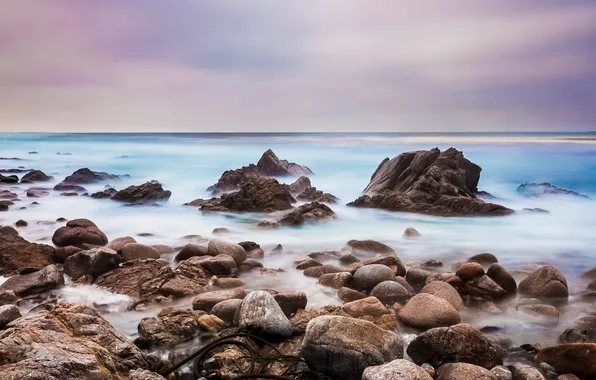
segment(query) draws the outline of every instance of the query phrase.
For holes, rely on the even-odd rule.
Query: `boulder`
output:
[[[273,338],[288,338],[292,335],[293,329],[290,322],[272,295],[265,291],[253,291],[244,298],[240,307],[239,314],[239,325],[240,329],[262,336]]]
[[[286,316],[290,317],[291,315],[295,314],[298,310],[306,308],[307,304],[307,297],[305,293],[301,291],[284,291],[286,292],[281,292],[274,295],[274,298]]]
[[[291,212],[285,215],[275,223],[279,225],[288,226],[295,226],[304,224],[304,223],[335,219],[337,217],[334,211],[324,204],[315,201],[315,202],[308,203],[300,206]]]
[[[494,255],[490,253],[481,253],[471,257],[466,261],[470,262],[474,262],[478,263],[482,265],[490,265],[496,263],[498,263],[498,258]]]
[[[7,276],[39,270],[54,262],[55,248],[48,245],[31,243],[15,234],[0,234],[0,276]]]
[[[22,317],[22,316],[18,308],[14,305],[2,305],[0,308],[0,330],[4,328],[9,323],[17,319]]]
[[[349,240],[344,248],[348,252],[354,253],[357,257],[360,254],[379,254],[383,256],[397,256],[396,251],[392,248],[385,244],[374,240]]]
[[[473,262],[469,262],[467,263],[463,263],[457,270],[455,274],[465,282],[480,277],[484,275],[484,271],[483,267],[479,263]]]
[[[493,368],[492,367],[491,372],[496,376],[496,380],[513,380],[513,376],[511,372],[507,367],[503,366],[497,366]]]
[[[329,203],[331,204],[336,203],[340,200],[332,194],[323,192],[324,191],[319,190],[315,187],[309,187],[296,196],[296,199],[299,201],[311,202],[324,203]]]
[[[343,287],[350,287],[353,281],[353,277],[351,273],[347,272],[340,272],[338,273],[330,273],[322,275],[318,278],[318,282],[322,285],[330,287],[334,289],[339,289]]]
[[[398,319],[404,323],[413,327],[424,329],[429,329],[437,327],[456,325],[461,321],[459,313],[448,301],[443,298],[426,293],[419,293],[410,299],[407,304],[400,309],[398,313]]]
[[[410,292],[402,285],[395,281],[383,281],[375,286],[370,293],[371,297],[375,297],[384,304],[404,303],[408,300],[410,296]]]
[[[60,247],[56,248],[55,252],[54,259],[57,263],[64,263],[65,260],[69,257],[75,254],[75,253],[83,251],[83,249],[77,247],[71,246],[67,246],[65,247]]]
[[[459,311],[463,308],[463,301],[461,297],[454,287],[442,281],[433,281],[423,287],[420,293],[427,293],[444,299],[450,303],[455,309]]]
[[[403,236],[407,238],[416,238],[422,236],[415,228],[414,228],[409,227],[404,230]]]
[[[376,319],[385,314],[389,314],[388,309],[375,297],[371,297],[373,296],[349,302],[343,305],[343,309],[346,313],[352,317],[357,318],[371,316]]]
[[[325,274],[334,273],[338,273],[345,272],[345,269],[330,265],[320,265],[322,266],[317,266],[308,268],[303,271],[303,274],[308,277],[311,277],[318,278]]]
[[[18,227],[24,227],[28,226],[28,222],[22,219],[19,219],[16,223],[15,221],[15,226]]]
[[[242,303],[242,299],[227,299],[229,300],[222,301],[216,304],[211,310],[211,314],[216,316],[229,325],[232,325],[234,321],[234,317],[239,309]]]
[[[472,364],[489,369],[497,365],[503,365],[503,351],[493,346],[489,340],[479,331],[475,329],[469,324],[458,324],[450,327],[441,327],[431,329],[419,335],[412,341],[408,347],[407,352],[410,357],[417,364],[428,363],[435,367],[447,362],[459,362]]]
[[[596,343],[567,343],[556,346],[546,348],[539,351],[535,359],[537,363],[545,362],[555,368],[556,372],[573,374],[581,378],[591,379],[596,377]]]
[[[210,240],[208,244],[206,254],[210,256],[216,256],[224,254],[229,256],[233,258],[237,265],[240,265],[247,257],[246,252],[243,247],[237,244],[231,243],[225,241],[219,240]]]
[[[234,275],[239,271],[236,263],[232,257],[228,255],[223,254],[214,257],[208,256],[192,257],[183,261],[178,265],[198,265],[205,271],[212,275],[217,275],[230,276]]]
[[[51,176],[47,176],[46,174],[39,170],[32,170],[27,173],[21,178],[21,183],[27,183],[44,182],[51,181],[55,178]]]
[[[394,273],[395,271],[396,276],[406,276],[406,269],[400,258],[394,255],[388,255],[386,256],[379,256],[372,258],[367,259],[362,262],[364,265],[379,264],[385,265],[394,268]]]
[[[538,298],[547,301],[556,301],[567,300],[569,295],[567,281],[561,272],[554,267],[549,265],[540,267],[519,283],[518,290],[520,294],[534,298]]]
[[[382,365],[368,367],[363,371],[362,380],[434,380],[425,370],[409,361],[402,359],[397,359]]]
[[[405,279],[408,284],[411,285],[414,290],[419,290],[423,288],[426,284],[427,278],[432,275],[432,272],[422,269],[414,268],[408,270]]]
[[[232,299],[244,299],[246,295],[246,291],[243,289],[232,289],[234,290],[229,290],[211,291],[202,293],[195,297],[192,302],[193,306],[193,310],[202,310],[208,312],[210,312],[213,307],[220,302]]]
[[[241,287],[245,285],[245,282],[238,278],[228,278],[224,277],[220,278],[216,276],[212,276],[211,281],[213,286],[215,287],[227,289]]]
[[[559,337],[559,341],[562,343],[596,343],[596,316],[586,316],[578,319],[574,321],[573,326],[565,330]]]
[[[303,175],[302,175],[294,182],[288,185],[287,185],[290,192],[293,196],[296,196],[302,193],[306,190],[313,187],[310,181],[310,180],[307,176]]]
[[[516,307],[517,315],[521,318],[533,323],[541,324],[546,325],[557,325],[559,322],[560,314],[556,307],[550,305],[536,304],[532,304],[530,305],[521,305]]]
[[[11,236],[18,237],[19,235],[18,231],[13,227],[11,226],[0,226],[0,236]]]
[[[40,293],[60,287],[64,284],[64,277],[61,269],[55,265],[50,265],[38,271],[26,274],[13,276],[0,285],[0,289],[9,290],[13,291],[16,295],[21,297],[34,294]]]
[[[133,185],[119,191],[112,196],[111,200],[139,203],[144,203],[148,201],[165,200],[169,199],[171,195],[171,191],[163,189],[162,185],[157,181],[153,180],[137,186]]]
[[[504,267],[497,263],[493,263],[488,269],[487,272],[487,276],[490,278],[498,285],[508,293],[506,294],[512,295],[516,294],[517,290],[517,285],[515,280],[511,274]]]
[[[103,247],[84,251],[78,252],[66,258],[64,262],[64,272],[74,280],[84,276],[89,275],[95,278],[114,269],[118,268],[121,261],[121,257],[115,251],[108,248]]]
[[[346,303],[357,300],[362,299],[366,297],[366,295],[362,293],[347,287],[341,287],[337,292],[338,297],[339,297],[342,302]]]
[[[121,179],[121,177],[117,175],[111,174],[104,172],[96,172],[91,170],[87,168],[77,169],[72,175],[66,177],[60,184],[74,184],[78,185],[83,184],[89,184],[108,181],[117,180]]]
[[[534,198],[539,197],[554,195],[559,195],[576,197],[580,198],[589,199],[586,195],[583,195],[576,192],[560,188],[549,183],[527,183],[527,182],[517,187],[517,192],[521,195]]]
[[[363,266],[356,271],[353,276],[354,285],[357,290],[371,291],[376,286],[380,283],[386,281],[395,281],[395,276],[393,271],[387,266],[380,264],[372,264]]]
[[[58,303],[55,307],[45,308],[12,322],[8,328],[0,333],[0,372],[3,379],[37,379],[41,380],[78,379],[110,380],[128,378],[129,371],[139,369],[158,370],[161,366],[160,361],[142,352],[124,336],[118,332],[91,307],[80,304]]]
[[[120,256],[122,257],[122,261],[144,260],[149,259],[156,259],[160,258],[160,254],[158,250],[154,247],[142,244],[136,243],[129,243],[122,247],[120,251]]]
[[[109,199],[113,197],[118,191],[111,187],[109,187],[105,189],[91,194],[91,198],[98,199]]]
[[[109,242],[106,246],[106,247],[115,251],[120,252],[123,247],[128,244],[133,243],[137,243],[137,242],[134,238],[130,236],[125,236],[127,237],[120,237],[113,240]]]
[[[307,326],[301,349],[301,355],[305,360],[311,370],[317,371],[334,378],[350,380],[360,380],[364,371],[367,367],[379,365],[398,359],[403,358],[403,343],[399,334],[380,328],[370,322],[349,317],[335,316],[321,316],[310,320]]]
[[[527,364],[519,363],[513,363],[508,366],[513,376],[513,379],[518,380],[546,380],[546,379],[539,370]]]
[[[186,260],[192,257],[198,257],[207,255],[207,246],[209,242],[205,241],[200,243],[202,244],[192,243],[186,244],[177,254],[174,259],[176,262]]]
[[[318,266],[322,266],[323,264],[311,258],[306,258],[306,259],[298,261],[296,267],[296,269],[300,270],[304,270],[309,268]]]
[[[592,281],[596,280],[596,267],[587,270],[580,275],[581,278],[586,281]]]
[[[499,380],[494,373],[482,367],[476,365],[465,363],[449,363],[439,366],[435,380]]]
[[[486,301],[499,301],[507,297],[508,293],[494,281],[486,275],[467,281],[459,287],[461,294],[477,300]]]
[[[348,204],[349,206],[369,208],[378,208],[393,211],[411,212],[441,216],[471,216],[475,215],[498,216],[512,214],[513,210],[500,205],[485,202],[475,195],[480,175],[481,168],[477,165],[464,158],[462,153],[453,148],[442,152],[437,148],[429,150],[404,153],[390,160],[385,159],[373,174],[370,182],[358,199]]]
[[[206,313],[201,311],[197,311],[186,309],[178,309],[171,307],[166,307],[160,311],[156,317],[147,317],[142,319],[138,326],[138,331],[139,337],[134,343],[141,347],[146,347],[150,345],[169,344],[176,344],[190,339],[196,336],[201,330],[199,322],[199,318]]]
[[[16,304],[18,300],[13,290],[7,290],[0,288],[0,306]]]
[[[87,219],[74,219],[67,222],[65,226],[56,230],[52,238],[52,242],[59,247],[72,246],[79,247],[83,247],[86,245],[103,246],[107,244],[108,240],[106,236],[94,223]]]

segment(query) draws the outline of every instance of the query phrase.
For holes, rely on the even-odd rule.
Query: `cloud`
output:
[[[596,123],[596,114],[591,110],[596,97],[596,4],[589,1],[515,0],[497,1],[454,0],[436,1],[380,0],[373,3],[353,0],[283,2],[272,0],[234,1],[230,0],[125,2],[114,0],[95,2],[74,2],[63,0],[23,0],[6,4],[0,14],[0,129],[7,131],[174,131],[395,130],[569,130],[592,129]]]

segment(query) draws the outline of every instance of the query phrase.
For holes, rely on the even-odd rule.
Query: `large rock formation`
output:
[[[71,175],[66,177],[62,182],[55,186],[54,190],[67,190],[67,186],[86,184],[90,184],[121,179],[122,177],[118,175],[111,174],[104,172],[96,172],[91,170],[87,168],[81,168],[76,171]]]
[[[165,200],[169,199],[171,195],[171,191],[163,189],[162,185],[157,181],[153,180],[137,186],[136,185],[132,185],[115,193],[111,198],[113,200],[130,202],[141,203],[157,200]]]
[[[392,159],[385,159],[374,172],[368,185],[361,196],[349,205],[357,207],[386,209],[387,210],[419,213],[442,216],[468,216],[479,215],[496,216],[512,214],[513,210],[496,204],[484,202],[475,195],[480,175],[481,167],[464,158],[463,153],[453,148],[442,152],[437,148],[426,151],[417,151],[404,153]]]
[[[252,164],[243,167],[239,169],[225,171],[220,178],[217,183],[207,189],[214,194],[231,191],[238,189],[243,182],[252,177],[257,176],[273,177],[288,176],[300,176],[313,174],[313,172],[307,167],[292,163],[285,160],[280,160],[270,148],[261,157],[256,165]]]
[[[21,179],[21,183],[25,183],[44,182],[50,181],[54,179],[54,177],[50,176],[48,176],[43,172],[39,170],[31,170],[31,171],[24,175]]]

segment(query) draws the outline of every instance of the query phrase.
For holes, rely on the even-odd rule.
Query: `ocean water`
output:
[[[264,266],[288,270],[277,276],[249,275],[248,286],[306,290],[312,307],[338,302],[333,293],[293,270],[292,262],[312,251],[338,249],[350,239],[375,239],[393,246],[404,261],[434,259],[442,260],[447,266],[479,252],[492,252],[509,269],[526,269],[541,263],[552,263],[564,271],[574,295],[583,289],[577,274],[596,265],[596,201],[570,197],[522,198],[516,192],[517,186],[525,182],[547,182],[596,198],[596,136],[591,134],[314,134],[248,135],[150,134],[0,134],[0,157],[22,160],[1,159],[0,169],[22,167],[42,170],[55,178],[50,187],[81,167],[117,174],[130,174],[130,179],[109,183],[117,189],[155,179],[172,191],[172,198],[162,207],[127,207],[117,202],[80,197],[60,197],[58,191],[38,200],[24,196],[28,185],[0,185],[20,195],[22,201],[0,215],[0,224],[12,224],[19,219],[27,220],[30,226],[19,229],[21,236],[32,241],[51,243],[51,235],[61,224],[50,224],[59,217],[91,219],[111,238],[132,235],[141,243],[178,245],[185,244],[184,236],[196,234],[210,238],[214,227],[228,227],[232,233],[217,237],[236,242],[248,240],[257,242],[267,251],[280,243],[288,253],[264,258]],[[495,218],[446,218],[350,208],[344,205],[359,196],[381,160],[408,151],[437,147],[444,149],[452,146],[463,151],[465,156],[483,168],[479,188],[501,198],[498,202],[516,210],[538,207],[549,210],[549,214],[521,212],[511,216]],[[182,205],[194,199],[207,197],[206,188],[216,182],[223,171],[256,162],[269,147],[281,158],[307,166],[314,171],[311,181],[313,185],[340,198],[340,204],[331,206],[338,215],[338,220],[299,227],[265,231],[256,229],[253,223],[272,216],[249,214],[202,214],[198,209]],[[107,318],[118,328],[133,336],[138,320],[156,311],[124,312],[128,300],[100,289],[70,286],[61,291],[61,299],[109,304]],[[423,236],[422,240],[407,240],[402,237],[403,229],[414,226]],[[570,309],[569,318],[592,307],[581,304]],[[105,184],[85,186],[91,192],[103,189]],[[139,238],[141,232],[153,235]],[[34,199],[40,205],[29,205]]]

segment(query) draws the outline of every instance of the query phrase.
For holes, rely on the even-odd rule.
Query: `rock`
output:
[[[357,290],[361,290],[370,291],[381,282],[388,281],[395,281],[395,276],[389,267],[381,264],[373,264],[369,265],[366,265],[358,269],[353,275],[354,285]]]
[[[368,316],[372,316],[374,319],[378,318],[382,315],[389,314],[388,309],[375,297],[371,296],[344,304],[343,309],[346,313],[352,317],[357,318]]]
[[[18,299],[15,294],[14,292],[15,291],[2,289],[0,287],[0,306],[15,304],[16,304]]]
[[[172,254],[176,251],[175,250],[173,247],[166,245],[161,244],[157,244],[155,245],[150,245],[154,248],[157,249],[161,256],[162,255],[167,255]]]
[[[441,365],[438,369],[436,380],[498,380],[495,374],[486,369],[476,365],[465,363],[449,363]]]
[[[460,278],[465,282],[480,277],[484,275],[484,271],[483,267],[479,263],[473,262],[468,262],[463,264],[456,270],[456,275]]]
[[[74,280],[86,275],[90,275],[95,278],[114,269],[118,268],[121,261],[120,255],[118,255],[115,251],[108,248],[104,247],[78,252],[66,258],[64,262],[64,272]]]
[[[406,276],[406,271],[405,267],[399,258],[399,257],[392,255],[386,256],[379,256],[372,258],[364,260],[363,265],[380,264],[395,268],[395,274],[398,276]]]
[[[106,236],[94,223],[87,219],[74,219],[67,222],[65,226],[56,230],[52,238],[52,242],[59,247],[71,246],[80,247],[86,245],[104,246],[109,242]]]
[[[510,369],[513,376],[513,379],[518,380],[546,380],[539,370],[529,365],[521,363],[514,363],[508,366],[509,370]]]
[[[463,301],[461,297],[454,287],[444,282],[440,281],[433,281],[423,287],[420,293],[427,293],[444,299],[450,303],[455,309],[459,311],[463,308]]]
[[[554,301],[567,300],[569,295],[567,282],[563,274],[554,267],[549,265],[546,265],[539,268],[519,283],[518,292],[523,295],[547,301]]]
[[[566,374],[558,376],[556,380],[581,380],[576,376],[572,374]]]
[[[499,301],[507,297],[508,293],[489,277],[485,275],[468,281],[459,287],[461,294],[483,301]]]
[[[18,237],[19,235],[18,231],[14,228],[10,226],[0,226],[0,236],[11,236]]]
[[[311,370],[317,371],[334,378],[339,378],[349,380],[360,380],[364,370],[368,367],[383,364],[394,360],[403,358],[403,342],[398,334],[383,329],[370,322],[354,318],[338,316],[322,316],[313,319],[308,323],[301,349],[301,355],[305,360]]]
[[[14,175],[5,176],[1,175],[0,176],[0,183],[15,184],[19,182],[19,180],[18,176]]]
[[[214,228],[212,232],[214,234],[225,234],[230,233],[230,229],[229,228],[221,227],[217,227],[219,228]]]
[[[336,203],[340,200],[332,194],[328,193],[324,193],[323,191],[319,190],[315,187],[309,187],[299,194],[296,198],[299,201],[313,202],[322,203],[329,203],[331,204]]]
[[[138,331],[139,337],[134,343],[141,347],[147,347],[151,345],[170,344],[176,344],[193,338],[201,332],[199,318],[206,313],[199,311],[195,311],[187,309],[178,309],[171,307],[166,307],[160,311],[156,317],[147,317],[142,319],[138,326]]]
[[[0,330],[4,328],[9,323],[17,319],[22,317],[21,313],[17,307],[13,305],[4,305],[0,307]]]
[[[390,160],[386,159],[382,162],[372,176],[370,182],[358,199],[348,204],[349,206],[369,208],[377,208],[395,211],[410,212],[442,216],[471,216],[475,215],[498,216],[511,214],[514,210],[492,203],[486,203],[475,195],[480,175],[481,168],[477,165],[464,158],[462,153],[453,148],[441,152],[437,147],[428,151],[420,151],[404,153]]]
[[[286,291],[274,295],[274,298],[286,316],[290,317],[291,315],[295,314],[298,310],[306,308],[307,304],[307,297],[305,293],[300,291]]]
[[[186,260],[192,257],[199,257],[207,255],[207,244],[204,243],[200,244],[190,243],[184,246],[176,256],[174,260],[177,261],[181,261]]]
[[[27,273],[42,269],[48,265],[52,264],[54,260],[55,249],[48,245],[31,243],[15,234],[0,233],[0,276],[7,276],[22,273]]]
[[[540,197],[554,195],[560,195],[577,197],[581,198],[590,199],[585,195],[583,195],[576,192],[563,189],[545,182],[546,183],[525,183],[517,187],[517,192],[520,194],[527,197]]]
[[[84,184],[89,184],[107,181],[118,180],[122,178],[117,175],[109,174],[105,172],[98,172],[92,171],[87,168],[83,168],[76,171],[71,175],[65,178],[60,184],[73,184],[77,185]]]
[[[98,199],[109,199],[113,197],[118,191],[115,189],[111,187],[108,188],[101,191],[97,192],[91,194],[91,198]]]
[[[199,322],[202,329],[209,332],[214,335],[218,333],[225,328],[225,322],[216,316],[214,315],[203,315],[199,318]]]
[[[220,302],[213,306],[211,310],[211,314],[215,315],[229,325],[233,324],[234,317],[237,311],[242,303],[242,299],[229,299]]]
[[[587,316],[587,317],[578,318],[574,323],[572,327],[565,330],[559,337],[559,341],[562,343],[596,343],[596,316],[591,317]]]
[[[276,222],[278,225],[291,226],[301,225],[308,222],[314,222],[322,220],[336,219],[336,213],[323,203],[315,202],[310,202],[301,206],[284,216]]]
[[[303,274],[308,277],[313,277],[318,278],[325,274],[334,273],[338,273],[345,272],[345,269],[344,269],[330,265],[322,265],[320,266],[312,267],[308,268],[303,271]]]
[[[513,380],[513,376],[511,372],[507,367],[503,366],[497,366],[493,368],[492,367],[491,371],[495,376],[497,380]]]
[[[596,343],[567,343],[556,346],[546,348],[539,351],[535,359],[537,363],[545,362],[555,368],[558,373],[568,373],[573,374],[581,378],[596,378]]]
[[[351,273],[347,272],[340,272],[338,273],[331,273],[325,274],[319,277],[318,282],[322,285],[330,287],[334,289],[338,289],[342,287],[349,287],[352,283],[353,277]]]
[[[244,182],[240,184],[239,190],[235,192],[222,194],[220,198],[214,198],[208,202],[201,205],[201,211],[220,212],[270,212],[288,210],[292,208],[292,204],[295,200],[286,187],[273,178],[259,177],[250,177]]]
[[[242,246],[220,240],[210,240],[208,244],[206,254],[214,257],[220,255],[224,254],[229,256],[233,258],[237,265],[240,265],[247,257],[246,252]]]
[[[45,189],[37,188],[31,188],[26,191],[26,196],[30,198],[39,198],[47,196],[51,193]]]
[[[550,325],[557,325],[559,322],[560,314],[558,310],[554,306],[546,305],[540,305],[524,305],[516,307],[518,315],[522,318],[531,322],[539,324]]]
[[[16,223],[15,221],[15,226],[18,227],[24,227],[28,226],[28,223],[24,220],[23,219],[19,219]]]
[[[60,247],[55,250],[54,259],[57,263],[64,263],[65,260],[69,257],[75,254],[75,253],[83,251],[83,249],[77,247],[71,246],[68,246],[64,247]]]
[[[171,195],[171,191],[163,189],[162,185],[157,181],[153,180],[137,186],[133,185],[119,191],[112,196],[111,200],[140,203],[144,203],[148,201],[163,200],[169,199]]]
[[[404,237],[409,238],[416,238],[422,236],[415,228],[406,228],[403,234]]]
[[[211,280],[212,280],[212,285],[215,287],[223,288],[227,289],[232,288],[242,287],[246,284],[241,279],[237,278],[218,278],[217,276],[213,276]]]
[[[301,176],[294,182],[289,185],[287,185],[290,192],[293,196],[296,196],[302,193],[306,190],[313,187],[312,186],[310,180],[308,177],[303,175],[304,176]]]
[[[147,370],[142,370],[138,369],[136,370],[131,370],[129,373],[129,380],[166,380],[165,378],[158,374]]]
[[[125,236],[127,237],[120,237],[113,240],[109,242],[106,246],[106,247],[115,251],[120,252],[125,245],[132,243],[137,243],[137,242],[134,238],[130,236]]]
[[[305,258],[307,259],[301,260],[297,263],[296,269],[300,270],[304,270],[309,268],[324,265],[316,260],[309,258]]]
[[[179,265],[186,263],[192,263],[192,265],[199,265],[200,267],[211,275],[235,275],[238,270],[237,264],[232,257],[228,255],[223,254],[213,257],[209,256],[193,257],[189,259],[182,261]]]
[[[494,347],[488,339],[480,332],[468,324],[459,324],[449,327],[441,327],[431,329],[417,336],[409,345],[407,351],[408,354],[416,364],[428,363],[436,367],[446,362],[459,362],[473,364],[487,369],[503,364],[503,351]],[[441,368],[439,368],[439,375],[440,377]]]
[[[580,275],[581,278],[587,281],[592,281],[596,280],[596,267],[594,268],[592,268],[586,271]]]
[[[244,298],[240,307],[239,314],[239,328],[260,336],[264,336],[274,338],[289,338],[292,334],[293,329],[291,324],[282,310],[271,294],[265,291],[253,291]]]
[[[410,296],[409,291],[396,281],[383,281],[375,286],[370,293],[371,297],[375,297],[385,305],[389,304],[393,304],[396,302],[405,303]]]
[[[517,285],[515,280],[513,277],[504,267],[497,263],[490,265],[487,271],[487,276],[490,278],[510,295],[516,294],[517,290]]]
[[[122,247],[120,251],[121,256],[123,261],[143,260],[150,259],[156,259],[160,258],[160,254],[158,250],[150,246],[137,243],[129,243]]]
[[[49,265],[43,269],[32,273],[13,276],[7,279],[4,283],[0,285],[0,289],[11,290],[18,296],[25,296],[44,292],[48,290],[55,289],[65,284],[64,281],[62,270],[54,265]]]
[[[202,310],[208,312],[217,304],[223,301],[233,299],[244,299],[246,295],[246,291],[243,289],[234,289],[232,290],[211,291],[199,294],[198,296],[194,298],[192,302],[193,306],[193,310]]]
[[[396,256],[397,258],[397,253],[392,248],[385,244],[374,240],[351,240],[346,243],[345,249],[349,252],[353,253],[357,256],[360,254],[379,254],[383,256]]]
[[[206,189],[215,194],[235,190],[241,186],[246,181],[259,176],[269,177],[292,176],[307,176],[313,173],[309,168],[280,159],[269,149],[262,156],[256,165],[245,166],[239,169],[225,171],[216,184]]]
[[[362,299],[366,297],[366,295],[362,293],[352,289],[345,287],[343,287],[338,290],[337,294],[340,299],[341,300],[345,303],[351,302],[357,300]]]
[[[44,182],[50,181],[54,179],[54,177],[48,176],[46,174],[39,170],[32,170],[27,173],[21,178],[21,183],[25,183]]]
[[[398,319],[404,323],[417,328],[426,329],[443,326],[450,326],[460,323],[461,319],[457,310],[445,299],[426,293],[420,293],[411,298],[406,305],[401,308],[398,313]]]
[[[414,290],[420,290],[426,285],[426,281],[428,277],[432,275],[432,273],[426,270],[414,268],[408,270],[405,278],[406,282],[411,285]]]
[[[471,257],[466,261],[471,262],[473,262],[478,263],[482,265],[490,265],[496,263],[498,263],[498,260],[496,256],[490,253],[481,253]]]
[[[81,304],[58,303],[55,307],[43,309],[12,322],[10,327],[0,333],[0,371],[3,379],[37,379],[41,380],[76,379],[92,379],[103,380],[128,378],[129,371],[139,369],[158,370],[162,364],[153,357],[143,353],[125,337],[119,333],[92,308]]]
[[[362,380],[431,380],[433,379],[425,370],[414,364],[404,359],[396,359],[386,364],[368,367],[363,371]]]

